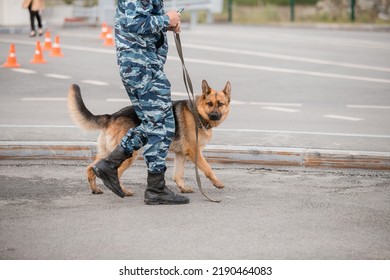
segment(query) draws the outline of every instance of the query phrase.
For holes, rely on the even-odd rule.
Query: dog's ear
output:
[[[206,80],[203,80],[202,83],[202,92],[204,96],[207,96],[209,93],[210,95],[211,89]]]
[[[223,91],[228,98],[228,99],[230,103],[231,97],[231,85],[229,81],[226,83],[224,90],[223,88]]]

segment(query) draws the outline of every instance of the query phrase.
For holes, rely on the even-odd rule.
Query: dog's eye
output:
[[[218,107],[220,107],[224,106],[224,103],[220,102],[218,102]]]
[[[212,102],[208,102],[207,104],[209,107],[213,107],[213,103]]]

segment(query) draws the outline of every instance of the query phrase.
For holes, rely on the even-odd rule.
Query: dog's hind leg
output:
[[[95,162],[88,166],[86,170],[88,182],[90,188],[92,192],[92,194],[101,194],[104,192],[99,188],[97,187],[96,182],[96,176],[94,172],[93,171],[92,166],[101,158],[97,158]]]
[[[131,166],[137,157],[137,152],[134,152],[132,157],[126,160],[122,163],[118,169],[118,178],[120,179],[124,171]],[[125,194],[125,196],[133,196],[134,194],[134,192],[125,188],[120,180],[120,183],[122,190]]]
[[[184,174],[184,166],[186,161],[186,157],[182,154],[178,153],[175,153],[174,166],[174,170],[173,179],[181,193],[192,193],[193,191],[190,187],[185,187],[184,178],[183,180]]]
[[[97,158],[92,164],[88,166],[86,172],[89,186],[92,192],[92,194],[103,194],[104,192],[97,186],[96,181],[96,176],[94,172],[92,167],[101,159]],[[120,178],[125,170],[133,163],[136,158],[136,153],[134,156],[124,161],[118,169],[118,178]],[[130,191],[123,187],[121,183],[121,187],[126,196],[132,196],[135,194],[131,191]]]

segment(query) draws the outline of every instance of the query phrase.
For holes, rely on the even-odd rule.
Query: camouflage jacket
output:
[[[166,34],[167,29],[169,26],[169,17],[164,13],[163,0],[118,0],[115,23],[115,36],[118,64],[122,65],[126,63],[137,66],[156,66],[162,68],[166,60],[168,49]]]

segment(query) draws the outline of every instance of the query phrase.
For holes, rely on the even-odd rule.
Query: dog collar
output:
[[[211,126],[199,113],[198,111],[199,121],[198,126],[201,130],[203,128],[207,130],[211,128]]]
[[[189,106],[194,116],[195,121],[198,115],[198,127],[199,129],[203,129],[207,130],[212,128],[210,124],[200,115],[197,109],[194,110],[194,106],[193,108],[192,103],[189,103]],[[195,113],[196,111],[196,115]]]

